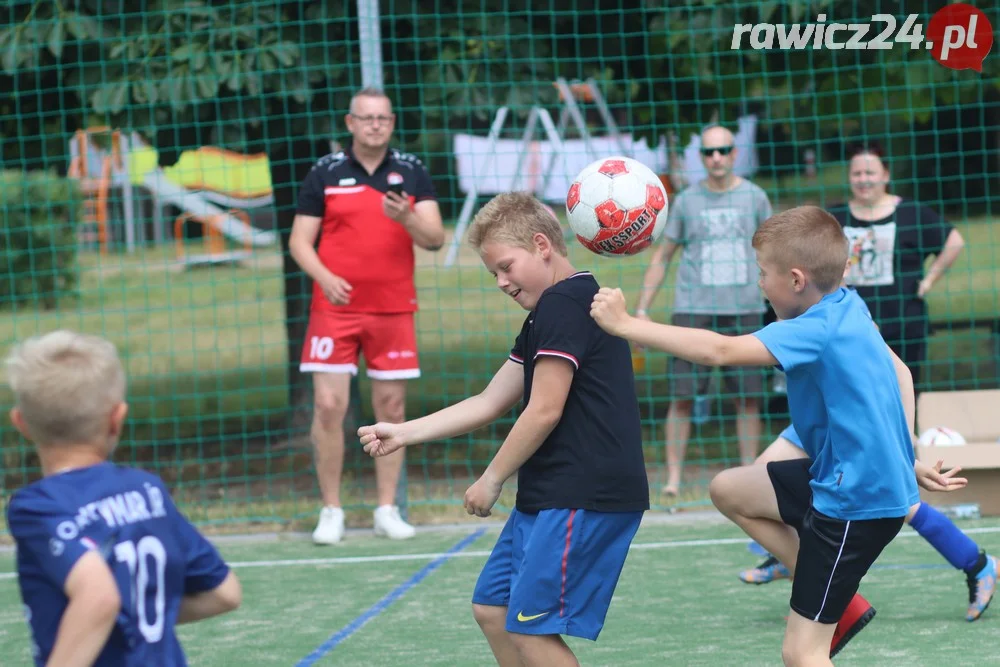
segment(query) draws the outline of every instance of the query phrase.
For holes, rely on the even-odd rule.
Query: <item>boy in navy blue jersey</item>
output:
[[[602,289],[592,305],[592,315],[606,331],[701,364],[718,366],[774,365],[786,372],[790,414],[810,458],[732,469],[719,474],[711,484],[713,501],[725,513],[794,572],[789,620],[781,653],[786,664],[824,665],[875,613],[856,593],[861,580],[887,544],[896,536],[911,508],[918,503],[917,478],[931,487],[944,478],[939,471],[915,464],[908,421],[892,357],[859,296],[840,286],[848,258],[847,241],[837,220],[818,207],[800,207],[772,216],[759,227],[752,240],[760,270],[760,285],[780,319],[752,335],[730,337],[707,331],[644,322],[628,316],[622,291]],[[850,613],[850,619],[835,638],[838,621]]]
[[[237,608],[242,598],[239,582],[211,544],[179,513],[162,481],[155,475],[107,462],[119,438],[126,413],[124,370],[113,345],[102,339],[66,331],[57,331],[20,343],[6,359],[6,374],[16,402],[10,414],[14,426],[36,446],[44,478],[15,492],[8,505],[8,525],[17,545],[17,567],[21,592],[33,640],[32,650],[36,665],[181,666],[187,663],[175,633],[175,624],[204,619]]]
[[[464,504],[469,514],[488,517],[505,481],[517,472],[517,502],[479,578],[473,594],[473,612],[500,665],[578,665],[561,634],[597,640],[630,545],[650,500],[641,443],[640,418],[628,343],[601,330],[588,314],[599,285],[590,273],[576,271],[569,262],[561,226],[529,193],[501,193],[482,208],[469,230],[470,241],[504,293],[529,312],[507,360],[480,394],[433,414],[402,424],[380,423],[358,429],[361,441],[372,456],[381,456],[408,445],[457,436],[485,426],[504,415],[523,399],[522,412],[485,473],[466,493]]]

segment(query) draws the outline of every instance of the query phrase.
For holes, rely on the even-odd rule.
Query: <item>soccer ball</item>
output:
[[[919,444],[923,446],[934,446],[938,447],[949,446],[958,446],[967,444],[962,435],[956,431],[948,427],[938,426],[926,430],[919,436]]]
[[[572,182],[566,198],[566,208],[569,225],[581,244],[592,252],[607,256],[635,255],[651,245],[662,233],[666,224],[668,208],[667,194],[658,176],[642,163],[623,155],[598,160],[585,167]]]

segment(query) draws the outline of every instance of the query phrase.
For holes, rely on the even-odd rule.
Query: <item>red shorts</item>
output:
[[[359,350],[364,356],[369,378],[385,380],[418,378],[420,374],[417,353],[414,313],[385,314],[313,311],[310,315],[300,366],[302,372],[358,373]]]

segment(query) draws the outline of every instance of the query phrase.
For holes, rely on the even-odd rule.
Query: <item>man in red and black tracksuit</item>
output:
[[[366,88],[353,96],[345,124],[353,137],[349,148],[320,158],[302,184],[289,244],[291,255],[314,282],[309,324],[299,369],[314,374],[314,414],[312,428],[316,468],[324,506],[312,539],[319,545],[339,542],[344,532],[344,515],[341,507],[340,486],[344,452],[343,422],[348,408],[351,376],[357,374],[359,353],[364,356],[372,388],[372,403],[377,421],[403,422],[407,380],[420,377],[414,316],[417,306],[414,278],[414,244],[433,251],[441,247],[445,238],[442,221],[430,175],[417,157],[389,148],[395,121],[390,100],[380,91]],[[414,528],[403,521],[393,503],[404,457],[402,452],[376,460],[378,504],[374,518],[375,534],[397,539],[412,537]]]

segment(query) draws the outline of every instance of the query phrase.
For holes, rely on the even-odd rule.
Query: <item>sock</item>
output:
[[[965,534],[947,517],[939,511],[926,503],[922,503],[910,522],[911,527],[932,546],[955,568],[965,571],[973,570],[980,559],[980,550],[977,544]]]
[[[975,565],[966,569],[966,574],[972,577],[978,577],[979,573],[985,568],[988,562],[987,556],[985,552],[981,551]]]

